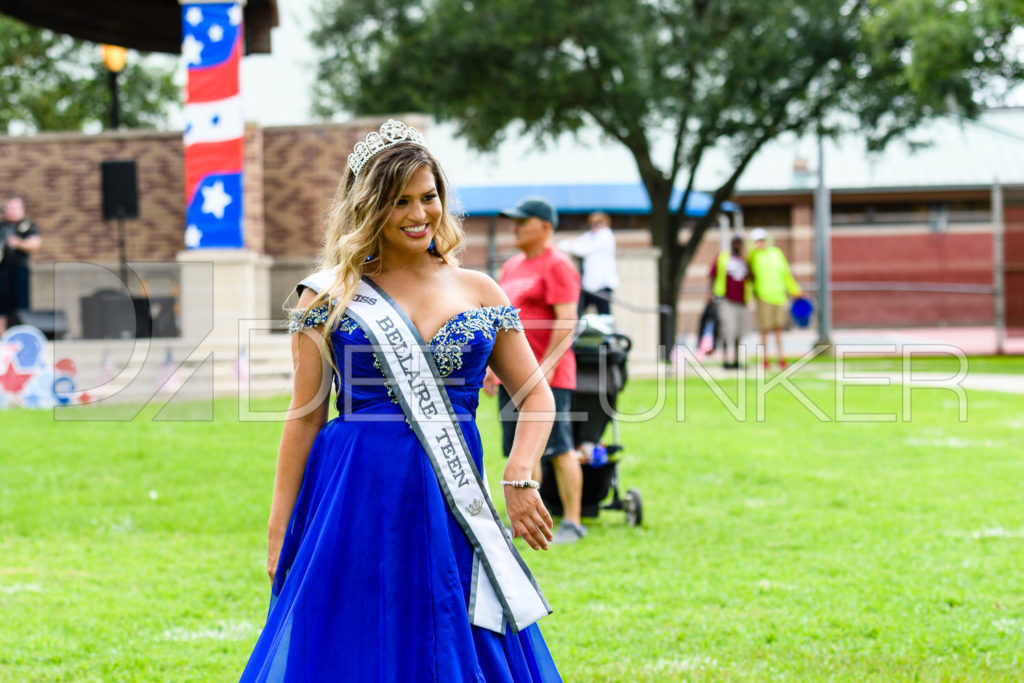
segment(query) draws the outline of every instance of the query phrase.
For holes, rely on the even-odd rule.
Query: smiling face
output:
[[[423,165],[414,172],[406,186],[395,200],[382,230],[382,249],[386,251],[392,250],[405,253],[425,252],[428,248],[442,214],[442,205],[437,189],[433,172],[429,166]]]

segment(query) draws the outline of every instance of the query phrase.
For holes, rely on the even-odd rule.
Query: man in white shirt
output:
[[[599,314],[610,314],[611,293],[620,285],[615,260],[616,246],[608,215],[599,211],[591,214],[588,218],[589,230],[575,240],[561,240],[558,245],[562,251],[582,259],[582,279],[578,315],[582,315],[592,303]]]

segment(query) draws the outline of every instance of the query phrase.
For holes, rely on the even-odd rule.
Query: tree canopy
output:
[[[320,54],[315,111],[326,114],[341,106],[359,115],[419,110],[456,123],[460,133],[479,149],[493,148],[514,121],[541,139],[592,124],[630,150],[652,203],[650,226],[653,243],[660,248],[659,300],[674,310],[685,267],[751,158],[769,141],[786,132],[835,132],[843,125],[860,129],[872,145],[880,146],[931,117],[952,112],[970,117],[1021,80],[1020,44],[1011,39],[1024,19],[1024,0],[605,0],[323,0],[313,40]],[[713,193],[710,213],[690,226],[689,240],[680,239],[686,195],[679,206],[668,206],[674,185],[692,191],[705,152],[715,147],[729,151],[734,172]],[[655,159],[654,141],[671,140],[671,158]],[[668,321],[662,339],[671,344],[675,321]]]
[[[60,130],[81,130],[87,127],[107,127],[110,119],[111,98],[107,72],[102,63],[101,51],[98,45],[28,25],[0,14],[0,133],[29,132]],[[154,127],[166,121],[169,107],[180,99],[180,88],[173,83],[174,65],[169,57],[167,67],[153,65],[151,59],[144,63],[138,53],[130,52],[126,66],[119,76],[121,125],[134,128]]]

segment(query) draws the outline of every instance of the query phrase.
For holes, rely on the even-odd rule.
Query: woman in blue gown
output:
[[[522,332],[522,324],[500,288],[488,276],[459,268],[453,255],[463,238],[458,220],[450,213],[445,178],[418,131],[390,121],[355,148],[328,219],[321,271],[299,284],[299,302],[291,321],[295,387],[280,446],[269,525],[268,572],[272,580],[271,605],[266,623],[243,674],[241,681],[466,682],[545,682],[561,680],[536,624],[497,632],[473,625],[468,609],[474,595],[474,547],[451,511],[431,461],[401,407],[364,330],[346,312],[361,277],[387,296],[426,343],[477,473],[483,473],[482,447],[474,419],[482,381],[488,364],[520,400],[520,411],[533,411],[539,419],[521,421],[501,485],[512,530],[534,549],[547,549],[552,522],[536,490],[527,486],[550,429],[555,404]],[[332,384],[339,416],[327,421]]]

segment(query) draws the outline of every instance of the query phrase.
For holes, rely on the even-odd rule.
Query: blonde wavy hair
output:
[[[416,171],[425,166],[431,169],[442,208],[441,217],[435,229],[432,252],[445,263],[458,265],[457,254],[464,244],[461,217],[453,208],[446,178],[437,161],[427,148],[415,143],[400,143],[375,155],[356,177],[348,168],[337,190],[326,220],[324,242],[318,270],[336,270],[332,285],[318,294],[302,313],[302,320],[315,308],[326,305],[330,312],[323,329],[321,344],[324,351],[328,348],[330,334],[338,327],[362,274],[380,272],[384,265],[382,258],[382,231],[392,209]]]

